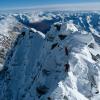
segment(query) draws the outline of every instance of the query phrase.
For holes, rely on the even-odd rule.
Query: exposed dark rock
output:
[[[98,54],[96,55],[97,59],[100,59],[100,55]]]
[[[70,65],[69,64],[65,64],[64,66],[65,68],[65,72],[68,72],[70,67]]]
[[[94,44],[92,43],[87,46],[90,48],[94,48]]]
[[[95,61],[97,61],[98,58],[94,55],[91,53],[92,59]]]
[[[25,36],[25,32],[22,32],[22,36]]]
[[[60,40],[64,40],[66,37],[66,35],[59,35]]]
[[[61,28],[61,24],[56,24],[54,25],[59,32]]]
[[[18,43],[17,40],[16,42],[15,40],[14,47],[16,47]]]
[[[51,49],[54,49],[57,45],[59,43],[56,43],[52,45]]]
[[[66,46],[65,49],[65,53],[68,57],[68,50]]]
[[[22,98],[26,97],[24,96],[26,95],[22,95]]]
[[[32,33],[34,32],[30,29],[29,32],[29,33],[33,32]]]
[[[64,96],[64,100],[68,100],[67,96]]]
[[[47,100],[52,100],[51,97],[48,97]]]
[[[97,94],[100,92],[98,91],[94,92]]]
[[[47,93],[48,89],[47,87],[43,85],[44,86],[40,86],[36,88],[36,90],[39,95],[43,95]]]

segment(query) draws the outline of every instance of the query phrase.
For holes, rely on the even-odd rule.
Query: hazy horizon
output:
[[[27,7],[20,7],[10,8],[0,9],[1,11],[4,10],[15,10],[20,9],[18,10],[23,9],[45,9],[45,10],[49,9],[58,10],[56,9],[60,10],[58,9],[63,10],[100,10],[100,3],[91,3],[87,2],[89,3],[76,3],[62,4],[54,4],[50,5],[52,4],[46,5],[39,6],[39,5]]]
[[[98,4],[99,3],[100,5],[100,1],[98,0],[58,0],[60,1],[56,0],[2,0],[4,1],[0,1],[0,10],[6,9],[10,9],[23,8],[28,8],[32,7],[30,8],[39,7],[47,6],[51,5],[49,6],[54,5],[52,6],[57,5],[64,5],[62,4],[67,5],[72,5],[76,4],[74,5],[79,4],[90,4],[88,3],[92,4],[90,3],[94,4],[97,3]]]

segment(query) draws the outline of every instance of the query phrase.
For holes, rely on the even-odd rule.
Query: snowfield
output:
[[[46,11],[35,11],[33,12],[17,13],[1,14],[0,17],[0,100],[100,100],[100,12],[76,11],[50,11],[52,12]]]

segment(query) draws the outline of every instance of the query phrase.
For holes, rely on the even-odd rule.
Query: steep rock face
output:
[[[37,70],[39,70],[35,67],[35,63],[38,58],[40,54],[40,49],[42,44],[44,40],[41,35],[26,28],[18,37],[13,48],[10,52],[8,56],[7,61],[5,63],[5,67],[3,71],[1,72],[5,72],[2,74],[4,75],[4,79],[1,81],[4,81],[5,84],[3,84],[4,90],[2,88],[1,93],[2,94],[3,94],[0,98],[0,100],[4,100],[2,99],[5,98],[5,100],[22,100],[22,99],[27,92],[33,82],[34,79],[33,79],[32,75],[35,74],[33,75],[37,74]]]

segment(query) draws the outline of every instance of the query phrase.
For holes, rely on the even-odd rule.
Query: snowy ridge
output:
[[[31,28],[31,32],[32,31],[39,34],[40,35],[45,39],[45,34],[41,32],[36,30],[37,29]]]
[[[100,57],[99,59],[96,55],[100,55],[100,51],[99,53],[100,48],[95,41],[92,35],[93,34],[87,33],[88,34],[83,34],[80,32],[73,32],[69,34],[67,34],[68,30],[66,30],[67,27],[65,28],[66,32],[66,34],[62,34],[63,29],[63,25],[68,26],[65,23],[61,25],[61,30],[59,31],[56,29],[54,30],[55,27],[49,31],[47,35],[47,39],[44,45],[44,49],[41,58],[40,56],[40,61],[42,65],[42,67],[40,73],[40,74],[37,79],[36,86],[35,86],[37,90],[36,89],[36,94],[33,95],[34,99],[37,100],[47,100],[48,97],[51,100],[67,100],[65,99],[72,100],[87,100],[92,99],[95,95],[100,96],[98,93],[99,93],[99,85],[100,85],[98,81],[99,79]],[[93,44],[96,46],[92,48],[91,49],[90,45]],[[56,26],[58,29],[58,25],[60,27],[58,23]],[[42,92],[45,91],[42,95],[41,91]],[[97,59],[93,59],[96,57],[97,57]],[[37,88],[37,87],[40,89],[39,91]],[[35,97],[36,95],[37,93],[37,97]],[[74,25],[73,29],[75,27]],[[96,52],[96,53],[94,52],[95,50]],[[41,60],[42,57],[42,61]]]
[[[100,17],[100,13],[74,12],[39,12],[34,18],[34,14],[15,14],[7,16],[0,20],[0,45],[6,51],[3,56],[0,56],[0,61],[4,61],[2,63],[0,62],[1,69],[0,74],[0,100],[99,100],[100,98],[100,26],[99,28],[100,20],[99,22]],[[2,41],[6,37],[10,42],[8,46],[2,45]],[[5,59],[1,60],[2,57],[5,57]],[[39,19],[35,19],[37,15]],[[41,27],[43,27],[42,32]],[[3,26],[1,23],[4,23]]]

